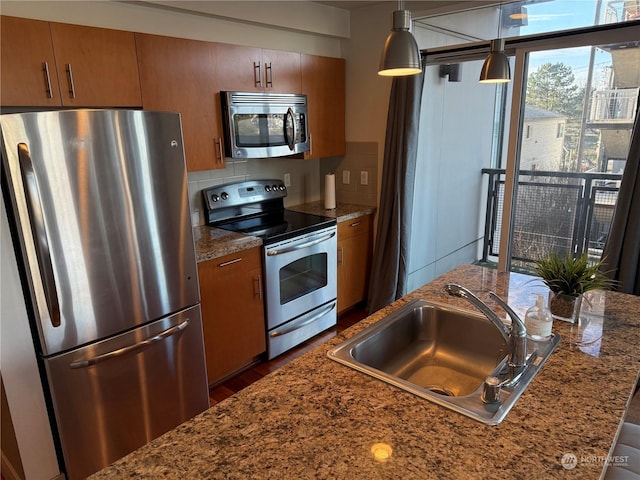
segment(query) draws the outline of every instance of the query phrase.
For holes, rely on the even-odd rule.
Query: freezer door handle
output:
[[[46,233],[39,190],[28,146],[24,143],[18,143],[18,154],[23,183],[25,187],[25,193],[27,205],[31,219],[30,223],[43,284],[44,294],[51,323],[55,327],[59,327],[61,323],[58,299],[49,245]]]
[[[130,353],[136,352],[165,339],[185,329],[189,324],[191,320],[187,319],[179,324],[169,328],[152,337],[146,339],[137,343],[90,358],[70,363],[70,368],[74,369],[88,367],[108,360],[120,356]]]

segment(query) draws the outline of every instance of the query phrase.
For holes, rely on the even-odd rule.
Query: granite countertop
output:
[[[507,300],[520,315],[535,301],[532,292],[545,290],[528,276],[465,265],[448,273],[367,318],[332,339],[94,475],[92,480],[132,478],[143,479],[387,479],[544,479],[561,478],[598,479],[634,389],[640,366],[639,297],[609,292],[594,292],[584,304],[580,325],[554,321],[554,330],[563,340],[503,421],[498,426],[487,426],[384,383],[328,359],[327,350],[410,301],[419,298],[470,308],[464,300],[446,296],[442,285],[455,281],[477,293],[485,301],[491,289]],[[380,441],[392,447],[391,457],[386,461],[376,461],[371,452],[372,446]],[[560,462],[565,453],[577,456],[577,466],[566,470]]]
[[[197,226],[193,228],[196,257],[196,262],[201,262],[237,252],[262,245],[262,239],[256,237],[207,226]]]
[[[289,207],[286,209],[295,211],[323,216],[331,218],[335,218],[338,223],[344,222],[364,215],[375,213],[376,207],[342,203],[337,203],[336,208],[329,210],[325,209],[323,201],[317,201]]]

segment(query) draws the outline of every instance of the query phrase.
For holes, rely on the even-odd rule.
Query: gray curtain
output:
[[[640,296],[640,119],[640,101],[636,111],[636,116],[631,141],[629,154],[626,163],[610,231],[604,248],[603,255],[605,262],[603,269],[608,272],[610,277],[617,281],[616,290]]]
[[[424,73],[424,69],[422,74],[393,78],[388,112],[381,193],[379,203],[377,232],[368,297],[368,310],[371,314],[406,294],[409,241],[409,234],[418,139],[418,132]]]

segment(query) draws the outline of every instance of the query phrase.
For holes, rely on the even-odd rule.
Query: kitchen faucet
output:
[[[500,332],[508,346],[509,350],[508,355],[509,378],[501,383],[501,386],[517,382],[526,367],[526,359],[527,354],[526,347],[526,328],[523,322],[508,304],[493,292],[489,292],[490,296],[508,313],[512,320],[511,328],[504,324],[497,314],[469,290],[462,286],[454,283],[448,283],[444,288],[446,292],[450,295],[462,298],[470,302],[488,318],[491,322]]]

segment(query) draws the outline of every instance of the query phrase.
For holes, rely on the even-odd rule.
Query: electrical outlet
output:
[[[348,170],[343,170],[342,181],[343,184],[350,184],[350,171]]]
[[[360,181],[361,185],[368,185],[369,180],[368,179],[368,171],[361,171],[360,174]]]
[[[291,178],[289,173],[285,173],[284,176],[284,183],[285,187],[290,187],[291,185]]]

